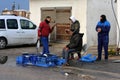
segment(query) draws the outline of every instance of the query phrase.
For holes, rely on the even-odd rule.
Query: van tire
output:
[[[8,58],[8,56],[0,56],[0,64],[5,64],[7,62]]]
[[[4,38],[0,38],[0,49],[2,49],[6,47],[7,43],[6,39]]]

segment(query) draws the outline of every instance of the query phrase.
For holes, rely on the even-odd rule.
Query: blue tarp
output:
[[[80,60],[80,61],[87,62],[94,62],[96,60],[96,56],[94,56],[91,54],[87,54],[83,56],[82,56]]]

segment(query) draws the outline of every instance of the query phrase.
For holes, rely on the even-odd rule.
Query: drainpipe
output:
[[[116,51],[117,49],[117,54],[119,54],[120,52],[120,0],[111,0],[111,4],[113,12],[117,25],[117,48]],[[117,3],[117,16],[115,12],[114,6],[113,4],[115,4],[113,2]]]
[[[118,48],[118,54],[120,51],[120,25],[119,27],[120,23],[120,0],[117,0],[117,13],[118,23],[117,27],[118,25],[117,30],[117,42],[119,43]]]

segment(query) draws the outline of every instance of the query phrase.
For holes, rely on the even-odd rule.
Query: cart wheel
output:
[[[8,56],[0,56],[0,64],[5,64],[7,62],[8,58]]]
[[[6,38],[0,38],[0,49],[2,49],[6,47],[7,43],[8,42],[4,39]]]

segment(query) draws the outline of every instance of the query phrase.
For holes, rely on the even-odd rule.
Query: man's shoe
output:
[[[70,66],[70,64],[68,63],[64,64],[67,66]]]
[[[105,59],[105,62],[108,62],[108,59]]]
[[[100,61],[102,60],[97,58],[96,61]]]

